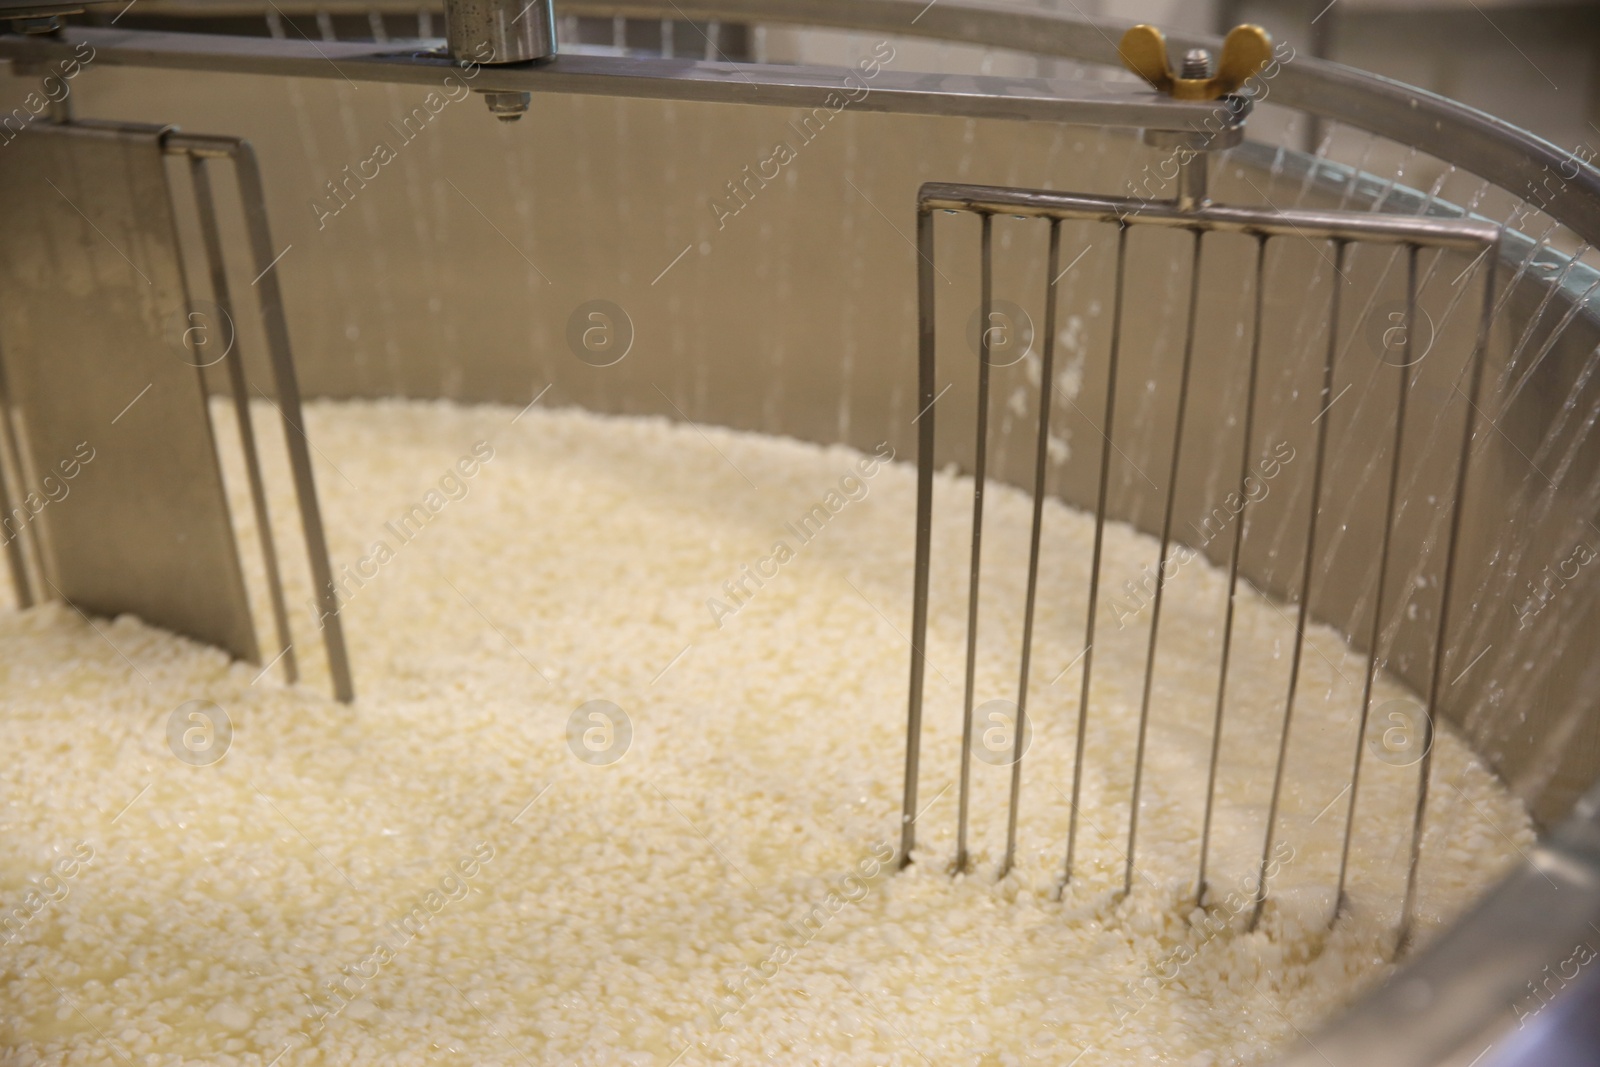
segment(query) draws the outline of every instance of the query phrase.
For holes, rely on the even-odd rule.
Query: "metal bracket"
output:
[[[1257,25],[1237,26],[1224,41],[1220,63],[1213,75],[1211,53],[1202,47],[1186,51],[1180,71],[1174,74],[1169,63],[1165,39],[1157,28],[1141,24],[1126,31],[1118,50],[1125,66],[1146,80],[1154,89],[1175,99],[1220,102],[1204,127],[1185,132],[1145,130],[1144,143],[1175,152],[1178,162],[1178,181],[1174,203],[1188,212],[1208,204],[1208,153],[1242,143],[1249,100],[1234,95],[1250,77],[1262,70],[1272,59],[1271,37]]]
[[[452,59],[462,64],[508,65],[541,61],[555,56],[558,50],[553,0],[445,0],[448,51]],[[528,110],[532,94],[526,90],[480,90],[491,112],[503,121],[516,121]]]

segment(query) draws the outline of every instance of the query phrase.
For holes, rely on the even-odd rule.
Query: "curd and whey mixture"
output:
[[[385,402],[310,405],[307,416],[359,696],[351,707],[332,701],[274,413],[259,418],[303,684],[127,619],[87,621],[62,604],[0,613],[0,1064],[584,1064],[1223,1064],[1259,1062],[1388,972],[1417,767],[1403,745],[1368,750],[1346,916],[1328,928],[1364,662],[1330,629],[1308,632],[1269,904],[1257,932],[1245,932],[1293,638],[1292,612],[1241,588],[1206,913],[1192,905],[1227,578],[1196,558],[1167,583],[1133,894],[1119,901],[1149,609],[1130,596],[1154,564],[1154,540],[1109,526],[1075,879],[1057,899],[1066,840],[1092,516],[1047,507],[1017,868],[1001,881],[1010,734],[989,700],[1014,700],[1030,502],[1000,485],[988,494],[969,873],[952,880],[965,629],[970,480],[940,475],[916,862],[896,874],[907,680],[914,467],[880,454],[576,410]],[[1419,913],[1424,937],[1465,906],[1533,839],[1525,813],[1457,737],[1437,736]],[[272,632],[242,466],[231,450],[227,472],[265,647]],[[1385,677],[1375,694],[1372,736],[1403,728],[1408,695]]]

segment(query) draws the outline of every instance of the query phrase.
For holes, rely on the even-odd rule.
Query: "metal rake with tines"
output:
[[[1326,304],[1326,346],[1321,363],[1319,408],[1331,406],[1340,335],[1341,300],[1354,245],[1373,244],[1405,252],[1404,324],[1416,320],[1419,252],[1470,254],[1483,266],[1482,318],[1462,371],[1468,404],[1449,480],[1438,610],[1425,669],[1420,768],[1410,825],[1408,866],[1396,945],[1402,950],[1410,937],[1429,781],[1433,715],[1439,695],[1470,446],[1475,430],[1484,351],[1492,307],[1498,226],[1468,219],[1224,206],[1207,198],[1207,153],[1240,142],[1249,100],[1233,95],[1271,56],[1269,39],[1253,26],[1230,33],[1215,77],[1205,52],[1189,52],[1179,77],[1167,67],[1160,33],[1142,25],[1129,31],[1120,49],[1127,64],[1158,89],[1186,99],[1216,99],[1227,120],[1219,129],[1178,135],[1146,132],[1146,143],[1177,151],[1176,196],[1160,201],[945,183],[925,183],[918,195],[919,308],[918,494],[901,864],[909,863],[915,839],[927,642],[935,453],[936,352],[934,212],[975,214],[980,222],[980,323],[993,322],[993,220],[996,215],[1048,220],[1049,230],[1031,524],[1010,767],[1003,878],[1015,863],[1038,580],[1057,327],[1063,222],[1115,226],[1116,258],[1088,586],[1067,837],[1060,884],[1074,879],[1109,476],[1123,328],[1129,233],[1139,227],[1190,233],[1190,274],[1164,505],[1140,698],[1121,895],[1131,892],[1137,851],[1152,688],[1194,356],[1203,242],[1210,233],[1238,234],[1253,239],[1254,291],[1239,472],[1241,485],[1249,472],[1257,415],[1266,251],[1280,237],[1327,245],[1335,271]],[[1343,911],[1362,767],[1384,620],[1406,425],[1406,398],[1412,384],[1414,330],[1403,330],[1403,358],[1397,361],[1390,449],[1366,670],[1349,777],[1333,918]],[[978,336],[971,540],[965,638],[966,656],[954,872],[967,871],[974,707],[993,331]],[[1329,419],[1316,420],[1302,565],[1290,585],[1297,588],[1297,618],[1287,685],[1277,723],[1277,755],[1249,926],[1253,930],[1262,915],[1279,817],[1317,554]],[[1217,779],[1244,526],[1245,494],[1227,548],[1228,588],[1193,901],[1204,906],[1216,808]],[[1470,286],[1452,296],[1452,312]]]

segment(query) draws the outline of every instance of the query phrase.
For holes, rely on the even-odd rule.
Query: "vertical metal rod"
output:
[[[1119,220],[1113,304],[1104,415],[1100,432],[1103,438],[1095,516],[1095,533],[1090,565],[1090,582],[1086,616],[1085,647],[1081,656],[1084,662],[1079,701],[1068,837],[1062,885],[1070,883],[1072,877],[1079,816],[1099,586],[1112,440],[1121,331],[1128,224]]]
[[[917,490],[913,603],[905,777],[899,867],[908,865],[915,842],[923,693],[926,670],[925,640],[927,628],[935,436],[936,352],[934,267],[934,220],[930,211],[921,210],[917,222],[919,320],[918,325],[918,414]]]
[[[33,606],[33,597],[27,567],[20,540],[23,535],[20,526],[14,530],[0,524],[0,538],[4,539],[8,566],[18,607],[25,608]],[[0,517],[8,521],[14,516],[16,507],[3,463],[0,463]]]
[[[1208,163],[1209,153],[1205,151],[1197,151],[1179,165],[1174,201],[1180,210],[1193,211],[1205,205],[1208,201],[1207,191],[1208,185]]]
[[[1434,719],[1445,657],[1445,648],[1454,589],[1454,581],[1470,454],[1475,435],[1484,364],[1486,360],[1493,313],[1494,289],[1499,247],[1497,243],[1487,251],[1484,302],[1477,346],[1472,358],[1467,410],[1464,422],[1446,551],[1433,660],[1423,723],[1423,754],[1420,762],[1417,801],[1414,812],[1406,887],[1396,941],[1396,956],[1403,954],[1410,944],[1431,770]]]
[[[237,348],[237,322],[226,273],[224,254],[206,160],[201,155],[189,155],[190,172],[209,270],[211,289],[217,305],[228,321],[232,350],[223,354],[250,487],[253,509],[258,529],[278,643],[278,651],[284,665],[285,676],[290,685],[298,681],[298,671],[274,538],[250,411],[248,388],[243,365],[243,352]]]
[[[1298,607],[1298,616],[1276,766],[1253,908],[1248,928],[1253,932],[1259,923],[1266,897],[1266,874],[1273,846],[1303,649],[1305,628],[1308,620],[1311,582],[1314,569],[1318,512],[1324,469],[1327,432],[1326,406],[1333,396],[1332,388],[1339,330],[1340,296],[1348,243],[1335,238],[1335,261],[1330,296],[1328,338],[1319,403],[1324,405],[1318,417],[1309,515]]]
[[[1253,330],[1247,378],[1247,392],[1240,459],[1239,490],[1241,497],[1240,510],[1236,517],[1229,557],[1229,586],[1220,659],[1220,668],[1210,751],[1206,798],[1203,821],[1195,900],[1196,907],[1204,905],[1210,840],[1215,806],[1215,797],[1235,613],[1239,564],[1249,496],[1245,488],[1251,464],[1264,303],[1264,261],[1268,237],[1257,236]]]
[[[1348,867],[1374,682],[1381,668],[1380,647],[1389,559],[1400,475],[1416,315],[1418,246],[1408,245],[1405,333],[1402,364],[1399,368],[1396,412],[1384,522],[1379,559],[1375,600],[1368,644],[1369,664],[1363,684],[1362,700],[1355,740],[1338,879],[1330,925],[1344,909]]]
[[[968,861],[967,836],[970,790],[971,753],[978,630],[983,499],[986,480],[986,463],[991,361],[990,318],[992,311],[992,215],[983,212],[981,221],[980,329],[973,501],[966,658],[963,710],[963,726],[959,783],[957,848],[953,869],[958,873],[966,869]]]
[[[1182,450],[1182,444],[1200,294],[1202,230],[1194,229],[1193,239],[1188,317],[1178,392],[1157,570],[1152,601],[1152,618],[1145,666],[1131,796],[1128,844],[1125,856],[1124,897],[1131,891],[1134,868],[1149,717],[1169,548]]]
[[[1060,246],[1060,220],[1050,220],[1043,350],[1041,363],[1039,424],[1036,448],[1031,538],[1025,601],[1016,716],[1014,730],[1008,814],[1006,851],[999,875],[1003,879],[1014,865],[1024,741],[1027,727],[1027,705],[1039,560],[1041,549],[1042,521],[1048,458],[1049,425],[1053,384],[1053,364],[1056,327],[1056,303]]]
[[[260,170],[251,144],[241,140],[233,157],[240,196],[256,266],[260,269],[258,298],[282,416],[311,570],[318,596],[320,620],[335,696],[340,702],[349,702],[355,697],[322,518],[317,495],[285,315],[274,264],[279,254],[273,248]]]
[[[3,363],[0,361],[0,435],[3,435],[4,450],[0,452],[0,538],[4,538],[7,560],[15,592],[16,602],[19,608],[33,607],[35,600],[22,541],[25,525],[18,525],[14,530],[8,525],[15,515],[16,502],[7,478],[6,457],[10,458],[19,481],[18,496],[25,490],[24,466],[12,420],[12,411]]]

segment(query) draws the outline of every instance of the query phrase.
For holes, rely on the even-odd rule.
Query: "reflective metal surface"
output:
[[[1368,131],[1456,165],[1521,195],[1538,188],[1547,175],[1571,163],[1572,153],[1486,113],[1435,94],[1336,63],[1290,52],[1269,72],[1272,101]],[[562,10],[627,13],[643,17],[718,18],[759,23],[822,25],[880,34],[909,34],[942,40],[965,42],[1116,67],[1122,64],[1115,45],[1126,26],[1116,20],[1085,18],[1080,7],[1060,13],[980,0],[943,1],[929,6],[922,0],[794,0],[780,4],[755,0],[574,0]],[[1600,172],[1588,166],[1552,193],[1548,212],[1592,242],[1600,245]],[[1167,39],[1175,54],[1194,48],[1221,49],[1221,38],[1173,32]]]
[[[498,64],[512,64],[547,59],[557,51],[554,11],[551,0],[447,0],[445,8],[449,54],[456,60]]]
[[[28,500],[41,502],[23,529],[41,549],[41,597],[63,600],[85,614],[107,616],[127,613],[218,646],[243,660],[260,660],[199,371],[183,344],[189,302],[179,258],[160,127],[129,130],[35,126],[10,143],[0,175],[0,220],[8,252],[1,258],[0,347],[26,454]]]
[[[983,0],[943,0],[931,5],[922,0],[762,0],[562,0],[562,13],[626,16],[657,20],[710,18],[753,24],[827,27],[894,37],[906,36],[973,44],[1120,68],[1116,44],[1127,25],[1110,19],[1084,17],[1081,7],[1059,12]],[[1520,196],[1539,189],[1551,172],[1564,173],[1573,153],[1491,115],[1442,96],[1290,49],[1269,69],[1272,102],[1348,125],[1412,147],[1486,179]],[[1549,214],[1600,246],[1600,170],[1584,166],[1547,193]],[[410,0],[286,0],[278,6],[290,11],[415,11]],[[150,11],[239,13],[260,11],[259,0],[144,0]],[[1173,32],[1167,42],[1175,54],[1196,48],[1220,50],[1221,38]]]
[[[189,135],[175,132],[166,135],[162,144],[168,153],[189,155],[194,172],[203,175],[207,159],[230,159],[234,168],[254,275],[253,281],[274,387],[271,399],[281,418],[317,602],[317,627],[326,651],[335,698],[346,703],[354,699],[354,687],[315,480],[301,402],[301,397],[276,266],[290,248],[278,253],[271,232],[260,173],[252,146],[240,138]],[[275,547],[267,530],[265,496],[258,467],[251,458],[254,448],[242,354],[230,354],[229,381],[244,446],[253,502],[261,525],[271,599],[284,659],[292,656],[293,643],[280,584]],[[231,308],[219,235],[209,193],[209,181],[203,177],[195,185],[214,297],[224,309]],[[284,665],[291,680],[296,673],[293,658]]]
[[[694,420],[871,449],[884,438],[905,456],[924,438],[945,463],[971,464],[971,425],[944,414],[964,444],[913,419],[930,401],[915,386],[917,253],[911,200],[924,180],[1126,193],[1164,154],[1117,130],[964,121],[1006,109],[946,95],[925,105],[947,115],[876,115],[854,104],[821,136],[801,143],[774,111],[712,102],[766,99],[727,70],[659,68],[627,101],[573,95],[629,75],[578,66],[517,127],[503,130],[479,107],[446,112],[385,173],[342,202],[326,199],[325,184],[356,158],[345,130],[382,131],[450,71],[436,59],[392,64],[377,91],[361,70],[374,46],[320,43],[348,77],[294,56],[295,79],[202,73],[209,69],[288,73],[252,42],[194,45],[234,57],[185,54],[186,42],[166,36],[160,48],[119,37],[111,57],[189,71],[181,78],[106,64],[75,85],[81,111],[237,130],[261,146],[267,198],[279,239],[297,249],[279,266],[310,396],[431,396],[522,404],[548,386],[545,403],[679,418],[662,394]],[[1576,548],[1596,545],[1600,391],[1595,272],[1554,250],[1542,223],[1505,237],[1460,547],[1462,599],[1451,608],[1440,703],[1446,717],[1531,809],[1546,835],[1533,860],[1458,930],[1419,950],[1414,966],[1428,990],[1399,983],[1313,1039],[1305,1063],[1498,1063],[1565,1016],[1557,999],[1501,1050],[1489,1042],[1519,1028],[1514,996],[1594,933],[1596,806],[1573,806],[1600,773],[1595,567],[1573,567]],[[1330,64],[1299,56],[1280,65],[1270,99],[1394,139],[1499,187],[1438,196],[1271,146],[1243,144],[1212,163],[1211,194],[1221,201],[1297,210],[1379,210],[1386,216],[1485,214],[1519,225],[1503,205],[1572,159],[1558,148],[1467,107]],[[1439,513],[1411,487],[1439,476],[1427,463],[1402,480],[1392,550],[1414,564],[1377,581],[1392,437],[1365,401],[1366,377],[1337,378],[1327,490],[1341,532],[1312,593],[1309,612],[1368,646],[1381,598],[1387,666],[1422,691],[1432,673],[1423,655],[1439,625]],[[914,34],[1111,64],[1118,25],[942,0],[914,22],[921,0],[574,3],[562,10],[838,26],[895,39]],[[1233,373],[1198,374],[1191,385],[1185,483],[1175,502],[1177,527],[1202,519],[1236,471],[1250,352],[1235,347]],[[1264,307],[1256,436],[1284,437],[1289,418],[1309,422],[1327,338],[1301,324],[1308,293],[1282,290]],[[1450,386],[1474,326],[1425,285],[1419,305],[1439,326],[1410,393],[1415,443],[1453,462],[1465,408]],[[1133,387],[1174,370],[1181,352],[1162,341],[1154,322],[1128,336],[1115,437],[1133,467],[1160,465],[1176,412]],[[1305,495],[1266,500],[1237,554],[1240,577],[1292,601],[1304,551],[1273,536]],[[562,343],[567,316],[595,296],[623,307],[638,340],[632,356],[609,369],[588,366]],[[1095,246],[1062,282],[1079,311],[1060,327],[1103,355],[1115,248]],[[1093,420],[1065,408],[1049,424],[1073,455],[1045,479],[1049,494],[1094,509]],[[1589,241],[1600,240],[1600,175],[1580,164],[1542,210]],[[995,425],[989,478],[1032,486],[1036,422],[1024,417]],[[1166,497],[1117,463],[1103,500],[1108,515],[1157,531]],[[1344,366],[1367,369],[1382,358],[1366,329],[1403,295],[1404,260],[1348,309],[1363,318]],[[1173,311],[1170,246],[1129,248],[1126,283]],[[727,188],[780,137],[804,148],[790,175],[734,202]],[[997,267],[993,292],[1043,321],[1040,241],[1023,283]],[[981,299],[977,266],[941,260],[934,281],[963,318]],[[1196,329],[1223,353],[1241,305],[1207,296]],[[1304,246],[1264,266],[1267,279],[1319,269]],[[1253,276],[1254,241],[1238,236],[1239,250],[1218,273]],[[1434,269],[1442,293],[1471,259],[1455,254]],[[793,106],[816,99],[817,85],[776,90],[771,100]],[[971,410],[973,390],[959,383],[937,403]],[[1084,236],[1063,223],[1064,262],[1084,251]],[[1201,549],[1227,567],[1229,537]],[[7,53],[51,45],[6,39]]]
[[[1480,252],[1498,241],[1499,228],[1490,223],[1456,219],[1442,220],[1331,212],[1261,210],[1213,204],[1186,209],[1175,203],[1085,196],[1037,190],[974,187],[929,183],[918,197],[920,207],[929,210],[959,210],[1020,216],[1038,216],[1105,223],[1126,222],[1189,230],[1197,229],[1257,236],[1289,236],[1311,239],[1402,244],[1423,243],[1432,246]]]
[[[1051,82],[1041,79],[950,76],[883,69],[867,78],[852,70],[565,53],[535,66],[483,67],[472,75],[471,87],[478,92],[528,92],[748,104],[774,107],[863,111],[1185,130],[1201,127],[1216,106],[1210,103],[1169,101],[1138,87],[1093,81]],[[38,63],[65,60],[80,46],[93,47],[96,63],[145,67],[439,86],[448,84],[457,67],[442,54],[397,50],[388,45],[73,28],[56,38],[0,37],[0,58]]]
[[[459,64],[482,64],[503,65],[529,63],[548,59],[557,53],[556,25],[552,0],[446,0],[447,47],[450,57]],[[490,112],[505,121],[518,121],[527,110],[532,95],[526,90],[512,91],[488,89],[481,91]]]
[[[1205,203],[1180,181],[1178,198],[1164,202],[1073,195],[1039,190],[934,183],[924,184],[917,196],[919,239],[919,333],[918,366],[919,396],[930,396],[942,376],[959,375],[959,371],[939,364],[933,278],[938,269],[930,221],[934,212],[977,214],[980,227],[980,282],[979,323],[993,323],[993,222],[998,212],[1020,219],[1039,216],[1051,220],[1045,321],[1054,323],[1060,223],[1083,222],[1115,225],[1117,246],[1116,284],[1106,357],[1107,411],[1101,425],[1095,519],[1095,550],[1088,577],[1089,615],[1085,622],[1081,692],[1076,711],[1076,754],[1063,885],[1072,879],[1084,739],[1092,712],[1090,696],[1098,594],[1102,578],[1098,557],[1106,519],[1105,504],[1110,453],[1117,448],[1114,427],[1116,369],[1120,358],[1128,235],[1130,230],[1150,227],[1182,229],[1191,238],[1186,254],[1180,246],[1174,252],[1189,259],[1187,298],[1181,298],[1183,309],[1177,373],[1168,403],[1172,409],[1170,443],[1154,441],[1156,457],[1168,467],[1160,512],[1159,536],[1132,775],[1122,895],[1132,892],[1141,812],[1141,788],[1144,776],[1165,584],[1175,558],[1169,551],[1174,543],[1174,515],[1183,473],[1186,415],[1190,406],[1198,315],[1207,302],[1203,300],[1202,240],[1208,235],[1239,234],[1255,238],[1256,284],[1249,298],[1253,303],[1249,385],[1246,392],[1243,437],[1238,449],[1246,466],[1251,454],[1263,304],[1269,299],[1262,272],[1270,238],[1293,238],[1311,248],[1332,268],[1328,312],[1319,330],[1327,337],[1320,386],[1313,394],[1322,410],[1310,422],[1315,425],[1312,465],[1295,604],[1297,615],[1271,789],[1249,929],[1257,928],[1269,893],[1268,868],[1280,830],[1280,803],[1289,764],[1291,731],[1312,597],[1312,581],[1324,572],[1326,552],[1317,537],[1325,503],[1322,491],[1327,467],[1329,431],[1334,419],[1324,417],[1340,397],[1333,391],[1339,355],[1349,347],[1346,333],[1350,328],[1340,310],[1346,287],[1359,294],[1363,290],[1350,275],[1352,252],[1367,244],[1401,244],[1406,258],[1404,297],[1398,320],[1404,324],[1387,461],[1389,471],[1375,549],[1376,574],[1372,587],[1373,603],[1366,647],[1373,651],[1362,694],[1351,775],[1338,796],[1349,796],[1333,919],[1345,910],[1345,875],[1355,831],[1355,817],[1372,697],[1372,683],[1381,666],[1379,658],[1387,615],[1385,595],[1390,567],[1411,565],[1409,558],[1392,559],[1396,504],[1402,480],[1412,368],[1426,356],[1416,338],[1421,332],[1418,314],[1418,256],[1449,249],[1475,255],[1452,287],[1473,279],[1463,291],[1477,291],[1478,333],[1466,339],[1470,350],[1455,386],[1468,406],[1454,465],[1441,484],[1411,483],[1409,496],[1429,495],[1429,501],[1443,501],[1441,512],[1446,517],[1438,580],[1440,590],[1433,640],[1422,649],[1426,683],[1420,687],[1423,744],[1412,815],[1404,898],[1400,907],[1395,946],[1403,952],[1410,944],[1430,780],[1433,720],[1439,713],[1440,679],[1455,586],[1457,555],[1470,448],[1480,409],[1483,357],[1496,294],[1494,277],[1499,255],[1500,227],[1465,219],[1404,219],[1354,211],[1324,212],[1248,209]],[[973,441],[974,482],[966,634],[966,683],[962,708],[963,738],[959,776],[956,855],[952,869],[965,872],[968,865],[967,839],[976,657],[981,584],[980,575],[984,488],[988,470],[992,328],[985,328],[979,341]],[[915,536],[918,563],[913,581],[912,675],[908,706],[907,733],[908,773],[904,787],[902,845],[908,852],[915,843],[912,829],[918,810],[918,783],[914,776],[920,747],[924,681],[928,584],[927,557],[932,512],[932,473],[936,463],[935,447],[919,448],[919,495]],[[1041,366],[1038,406],[1041,430],[1035,444],[1033,548],[1029,560],[1029,591],[1025,608],[1020,659],[1024,667],[1017,698],[1018,737],[1023,728],[1032,646],[1033,587],[1037,577],[1039,507],[1044,491],[1049,415],[1057,385]],[[1211,755],[1202,837],[1209,843],[1226,688],[1219,680],[1218,712],[1209,748]],[[1230,579],[1236,584],[1246,496],[1231,520],[1237,523],[1229,560]],[[1014,768],[1008,812],[1008,868],[1018,816],[1019,774]],[[1234,590],[1230,587],[1228,620],[1221,640],[1220,673],[1225,678],[1231,646]],[[1203,845],[1194,897],[1204,902],[1207,853]],[[1192,523],[1178,536],[1187,543],[1207,527]],[[918,416],[930,425],[941,417],[931,402]],[[1046,339],[1044,365],[1049,365],[1054,337]],[[1134,304],[1134,317],[1149,316],[1151,308]],[[1243,477],[1234,484],[1241,493],[1250,482]],[[1455,310],[1460,294],[1455,294],[1445,315]],[[1159,388],[1154,378],[1147,383],[1147,393]],[[1409,592],[1404,595],[1413,610],[1418,606]],[[1065,650],[1042,650],[1064,659]],[[1169,366],[1162,377],[1173,382]],[[1097,240],[1109,239],[1102,230]],[[1381,319],[1379,329],[1389,329]]]
[[[233,409],[241,440],[241,449],[247,472],[257,535],[261,543],[270,601],[277,639],[275,660],[281,660],[286,681],[294,685],[299,676],[275,541],[268,507],[250,405],[250,393],[244,371],[242,354],[237,351],[237,336],[229,339],[229,350],[221,357],[227,372]],[[226,265],[206,155],[198,152],[189,156],[190,174],[205,250],[207,273],[218,316],[226,324],[237,320],[226,269]],[[197,322],[205,321],[205,316],[196,316]],[[206,323],[213,328],[221,323]]]
[[[1450,935],[1422,950],[1401,975],[1324,1029],[1300,1039],[1281,1061],[1284,1067],[1397,1067],[1427,1064],[1447,1067],[1577,1067],[1595,1062],[1597,1043],[1595,1004],[1597,990],[1590,945],[1600,942],[1600,797],[1597,790],[1559,831],[1530,851],[1528,859],[1455,926]]]
[[[337,699],[351,700],[353,689],[303,421],[259,173],[248,143],[173,133],[167,127],[88,123],[32,125],[10,142],[0,176],[0,224],[7,238],[0,316],[0,400],[6,468],[0,472],[8,560],[20,604],[60,598],[87,616],[130,614],[258,663],[260,656],[217,455],[203,369],[221,364],[231,394],[262,549],[277,640],[272,659],[292,682],[299,675],[249,407],[251,400],[208,163],[232,160],[253,259],[252,297],[259,306],[275,388],[266,395],[281,413],[319,607],[318,620]],[[172,155],[188,157],[211,300],[196,302],[190,294],[165,160]]]

